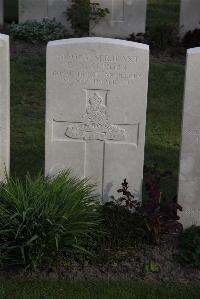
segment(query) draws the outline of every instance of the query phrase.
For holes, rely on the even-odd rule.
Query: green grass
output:
[[[4,299],[8,298],[17,299],[25,299],[46,298],[51,299],[53,298],[78,299],[151,299],[200,299],[200,288],[194,286],[190,286],[174,284],[158,284],[126,281],[114,282],[78,282],[56,281],[27,282],[21,281],[8,281],[6,282],[0,282],[0,298]]]
[[[35,58],[24,58],[14,59],[11,64],[11,94],[12,98],[11,103],[11,172],[23,177],[28,170],[32,174],[37,174],[44,166],[44,142],[45,110],[45,57]],[[145,160],[145,164],[152,165],[150,164],[158,163],[160,169],[173,171],[173,177],[170,182],[169,186],[164,186],[165,191],[176,192],[176,180],[178,171],[179,149],[181,130],[182,98],[184,75],[184,66],[177,64],[151,64],[150,69],[147,122]]]
[[[147,17],[147,28],[150,30],[154,27],[164,22],[169,24],[173,24],[174,26],[178,26],[179,20],[180,4],[180,0],[148,0]]]
[[[11,64],[11,173],[23,176],[28,171],[32,174],[38,173],[44,166],[44,147],[45,105],[45,58],[34,57],[36,58],[24,58],[14,59]]]

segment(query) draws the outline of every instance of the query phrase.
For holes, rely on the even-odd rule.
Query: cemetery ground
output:
[[[83,265],[76,262],[54,265],[35,274],[15,274],[8,272],[0,272],[0,298],[54,298],[58,297],[63,298],[148,298],[200,298],[200,291],[197,284],[200,278],[200,272],[190,267],[182,267],[172,258],[175,252],[176,240],[172,238],[168,243],[168,239],[160,246],[136,246],[132,248],[124,248],[108,253],[109,258],[104,265],[83,263]],[[11,172],[12,176],[16,175],[23,178],[28,170],[33,177],[44,170],[44,138],[45,116],[45,47],[23,43],[11,43]],[[174,57],[168,56],[171,50],[169,46],[166,51],[161,50],[155,51],[151,57],[148,98],[147,125],[145,151],[145,165],[150,166],[157,164],[159,171],[170,171],[170,176],[160,182],[162,191],[170,200],[177,192],[177,182],[179,159],[183,92],[185,67],[184,63],[185,59],[184,53],[178,47]],[[162,0],[155,10],[154,0],[150,1],[148,14],[152,16],[151,29],[154,34],[154,28],[159,26],[160,22],[164,18],[168,19],[169,27],[177,23],[179,10],[178,1],[170,1]],[[151,261],[155,262],[155,267],[159,266],[159,271],[145,272],[143,267]],[[73,282],[67,282],[63,279],[75,279],[79,281]],[[161,47],[166,46],[167,42],[165,38]],[[176,283],[166,283],[166,281],[178,282]]]

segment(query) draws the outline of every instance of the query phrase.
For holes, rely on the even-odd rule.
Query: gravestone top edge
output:
[[[187,54],[189,55],[196,54],[200,54],[200,47],[194,47],[196,48],[191,48],[187,50]]]
[[[107,38],[95,37],[86,37],[82,38],[74,38],[66,39],[51,41],[47,44],[47,47],[63,45],[80,44],[92,43],[97,44],[95,43],[104,44],[110,44],[115,45],[126,46],[135,48],[143,50],[149,51],[149,46],[145,44],[134,42],[118,39]]]
[[[9,36],[4,34],[1,34],[0,32],[0,39],[3,40],[8,41],[9,40]]]

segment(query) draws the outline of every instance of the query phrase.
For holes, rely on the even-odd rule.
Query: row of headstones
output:
[[[141,191],[143,171],[147,99],[149,59],[149,49],[147,45],[120,40],[90,37],[92,38],[70,39],[50,42],[47,47],[46,127],[45,173],[51,175],[65,169],[72,169],[77,176],[88,177],[97,185],[97,190],[105,201],[112,195],[117,195],[116,191],[125,177],[129,181],[130,189],[134,191],[137,198],[141,198]],[[179,189],[179,201],[183,208],[182,221],[185,227],[195,223],[200,225],[200,199],[200,111],[200,47],[188,50],[183,121],[183,133],[180,166]],[[9,100],[10,81],[9,76],[9,37],[0,33],[0,167],[1,181],[4,177],[4,169],[9,170],[9,144],[10,134],[9,113],[10,109]]]
[[[91,21],[90,32],[90,36],[117,37],[127,37],[133,33],[144,33],[146,25],[146,12],[147,0],[98,0],[102,8],[109,8],[110,13],[97,24],[95,25]],[[71,0],[19,0],[19,22],[22,22],[34,19],[40,21],[44,18],[49,18],[51,19],[56,18],[57,21],[63,24],[71,31],[69,22],[67,22],[67,17],[64,13],[71,4]],[[200,27],[200,0],[181,0],[180,27],[180,35],[182,36],[190,30],[193,30]],[[3,0],[0,0],[0,25],[3,24]],[[91,2],[96,2],[96,0],[92,0]]]

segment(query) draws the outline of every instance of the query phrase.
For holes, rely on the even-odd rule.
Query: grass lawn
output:
[[[158,299],[200,299],[200,288],[194,286],[190,286],[173,284],[159,284],[136,282],[120,281],[122,282],[68,282],[64,281],[36,282],[20,282],[8,281],[5,283],[0,281],[0,298],[25,299],[44,298],[52,299],[50,298],[83,299]]]
[[[164,23],[170,25],[178,26],[179,22],[180,2],[182,1],[178,0],[148,0],[147,19],[147,28],[150,29],[154,27]]]
[[[12,60],[11,69],[11,173],[22,176],[28,171],[32,174],[38,173],[44,166],[44,147],[45,103],[45,57],[28,58],[20,58]],[[166,186],[162,186],[166,191],[174,194],[176,191],[176,181],[178,169],[179,151],[181,128],[182,100],[182,96],[184,76],[184,66],[177,64],[151,64],[150,71],[148,105],[145,163],[149,165],[157,163],[160,169],[173,171],[173,176]]]

